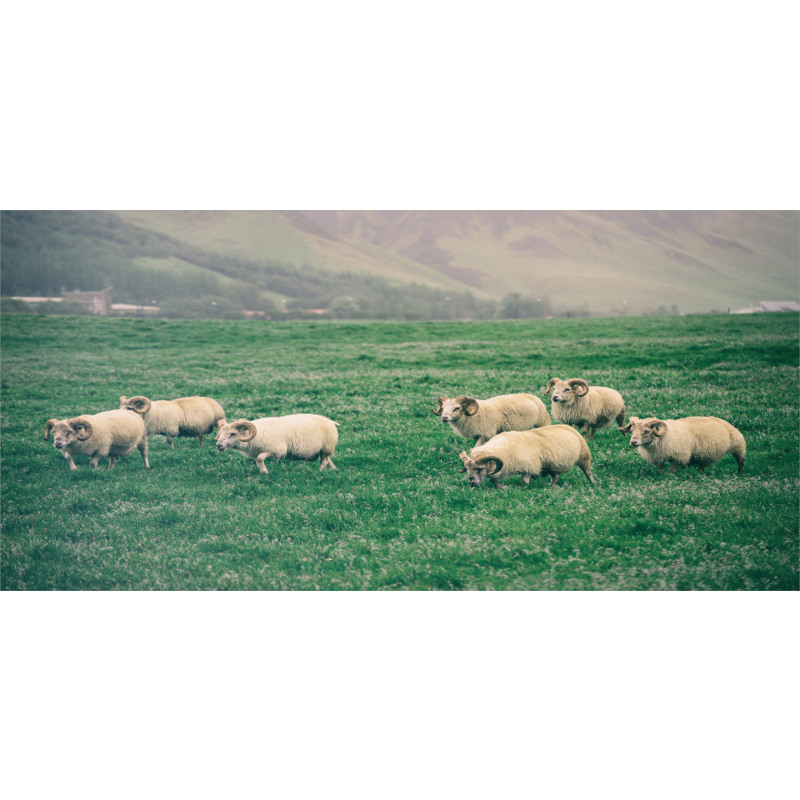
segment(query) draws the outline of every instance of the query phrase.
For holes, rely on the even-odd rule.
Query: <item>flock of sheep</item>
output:
[[[737,460],[739,474],[743,472],[746,446],[743,435],[728,422],[716,417],[689,417],[672,420],[631,417],[625,426],[626,407],[620,392],[607,387],[591,386],[582,379],[561,380],[553,377],[543,393],[551,396],[551,418],[541,398],[521,392],[480,400],[468,396],[440,397],[433,412],[461,436],[475,441],[475,447],[459,454],[470,485],[479,486],[487,477],[495,487],[503,479],[519,473],[525,486],[532,477],[549,476],[553,486],[561,475],[576,465],[593,484],[589,442],[597,430],[615,422],[620,431],[631,433],[630,444],[638,449],[639,455],[662,470],[667,462],[673,474],[679,466],[696,466],[700,472],[729,453]],[[96,467],[101,458],[108,458],[111,470],[118,459],[138,449],[148,469],[148,435],[164,435],[171,448],[175,437],[196,437],[201,447],[205,436],[215,431],[218,451],[237,450],[256,461],[260,472],[267,475],[266,458],[320,461],[320,470],[336,468],[331,459],[338,441],[337,423],[317,414],[301,414],[227,422],[221,405],[210,397],[192,397],[152,401],[145,396],[121,397],[118,409],[61,420],[49,419],[45,427],[45,441],[52,431],[55,448],[62,451],[72,470],[78,469],[72,455],[89,455],[91,467]]]

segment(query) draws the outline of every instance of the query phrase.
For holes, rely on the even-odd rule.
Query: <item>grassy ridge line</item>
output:
[[[797,318],[795,314],[758,316],[488,323],[239,323],[10,317],[3,321],[3,539],[1,580],[3,589],[303,589],[797,589]],[[542,481],[523,491],[515,479],[501,492],[471,490],[455,471],[464,443],[430,413],[435,396],[463,390],[481,397],[506,391],[537,390],[552,374],[620,387],[632,413],[669,417],[700,413],[724,416],[740,428],[748,440],[748,466],[740,479],[730,457],[699,478],[694,471],[660,477],[615,431],[602,431],[591,444],[598,486],[589,491],[577,471],[562,477],[564,487],[549,492]],[[113,407],[120,393],[165,397],[198,392],[219,398],[230,417],[305,412],[325,413],[341,423],[336,473],[320,474],[313,464],[269,462],[270,476],[260,477],[254,463],[179,439],[173,452],[158,438],[151,439],[151,471],[143,472],[132,457],[111,472],[82,469],[73,475],[41,433],[46,418]]]

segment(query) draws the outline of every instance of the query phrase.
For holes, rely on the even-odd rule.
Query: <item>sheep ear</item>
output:
[[[555,378],[551,378],[547,385],[546,389],[544,391],[544,395],[549,395],[550,392],[553,386],[557,383],[559,379]]]
[[[438,416],[441,416],[443,408],[443,402],[448,399],[445,395],[441,397],[439,397],[437,403],[438,403],[437,408],[432,411],[432,413]]]
[[[667,427],[666,423],[660,420],[656,420],[652,425],[652,430],[653,434],[660,437],[664,435],[667,431]]]
[[[479,404],[477,400],[470,397],[464,396],[459,399],[461,403],[463,412],[468,416],[472,416],[476,414],[479,408]]]

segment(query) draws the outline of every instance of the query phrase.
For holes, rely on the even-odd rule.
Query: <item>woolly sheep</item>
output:
[[[437,408],[433,410],[434,414],[441,417],[443,423],[449,424],[454,431],[462,437],[475,439],[478,447],[497,434],[506,431],[522,431],[551,425],[551,421],[544,404],[537,396],[524,393],[516,393],[480,400],[464,395],[454,398],[444,396],[439,398]]]
[[[577,465],[583,472],[590,483],[594,483],[591,468],[591,456],[586,440],[573,428],[562,424],[528,431],[505,432],[497,435],[484,444],[473,448],[469,455],[465,452],[459,454],[464,466],[461,472],[467,472],[469,485],[477,487],[488,477],[498,489],[500,480],[514,474],[522,474],[522,485],[528,485],[530,478],[542,475],[551,477],[551,486],[556,484],[559,475]]]
[[[618,427],[623,424],[625,417],[625,405],[622,397],[616,390],[606,387],[590,386],[586,381],[579,379],[562,380],[558,378],[551,378],[543,394],[548,395],[553,388],[551,411],[552,417],[554,421],[570,425],[583,426],[583,434],[588,441],[592,439],[597,428],[603,428],[615,421]]]
[[[312,461],[320,457],[320,470],[336,468],[331,459],[338,441],[337,423],[325,417],[314,414],[295,414],[280,417],[260,418],[252,420],[239,419],[229,423],[224,419],[219,421],[216,439],[219,452],[234,449],[241,451],[247,457],[255,459],[262,474],[269,474],[263,462],[268,458]]]
[[[630,445],[637,447],[639,455],[662,471],[665,463],[671,462],[670,471],[673,475],[679,467],[696,466],[701,473],[709,466],[714,464],[729,452],[737,462],[739,475],[743,472],[746,448],[745,439],[739,430],[725,420],[715,417],[689,417],[673,420],[663,420],[653,417],[643,419],[631,417],[628,424],[619,430],[631,433]]]
[[[140,416],[125,410],[113,410],[93,414],[89,414],[60,421],[54,418],[46,422],[44,438],[47,441],[52,430],[55,448],[63,452],[71,470],[77,469],[72,455],[87,455],[91,457],[90,466],[95,469],[101,458],[109,457],[109,470],[113,468],[118,458],[127,455],[137,447],[142,456],[144,468],[149,468],[147,435],[145,425]]]
[[[196,396],[166,400],[153,401],[143,396],[128,397],[120,396],[120,409],[127,409],[141,415],[145,423],[148,435],[163,434],[169,446],[174,448],[173,437],[197,437],[199,446],[203,445],[204,437],[215,430],[218,421],[226,416],[219,403],[211,398]]]

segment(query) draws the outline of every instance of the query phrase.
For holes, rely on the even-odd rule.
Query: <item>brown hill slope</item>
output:
[[[483,296],[498,298],[511,292],[549,297],[555,309],[586,307],[596,313],[637,313],[675,305],[684,313],[743,306],[762,299],[797,299],[800,294],[800,249],[797,212],[699,211],[654,212],[500,211],[226,211],[220,212],[118,212],[124,219],[194,245],[256,261],[270,259],[333,270],[376,274],[398,281],[414,281],[443,288],[467,288]]]

